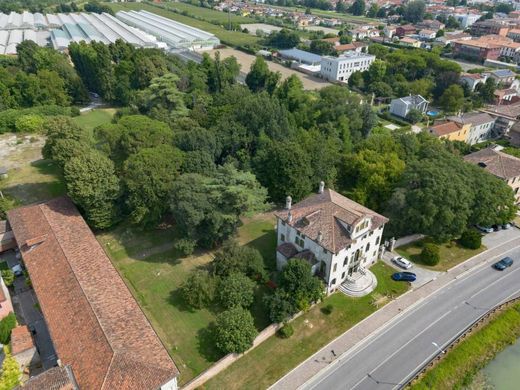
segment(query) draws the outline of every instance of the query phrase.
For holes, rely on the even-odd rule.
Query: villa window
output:
[[[370,243],[367,243],[366,247],[365,252],[368,252],[370,248]]]
[[[380,237],[377,237],[376,242],[376,243],[374,244],[379,245],[380,239]]]
[[[345,272],[343,272],[341,278],[343,280],[345,276]]]
[[[331,285],[335,285],[336,283],[336,278],[335,278],[331,281]]]
[[[337,268],[337,263],[335,263],[333,268],[333,272],[336,272]]]
[[[345,267],[347,265],[348,261],[348,256],[346,256],[344,260],[343,267]]]
[[[282,242],[285,242],[286,239],[284,234],[281,234],[280,238]]]
[[[304,240],[298,237],[295,237],[295,243],[299,246],[303,248],[304,246]]]

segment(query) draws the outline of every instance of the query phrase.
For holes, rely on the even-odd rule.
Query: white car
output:
[[[392,262],[400,267],[404,269],[408,269],[412,268],[412,263],[409,261],[403,258],[404,257],[397,256],[392,259]]]

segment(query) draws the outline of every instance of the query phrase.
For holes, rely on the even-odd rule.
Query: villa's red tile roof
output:
[[[77,390],[78,388],[75,382],[70,366],[66,366],[62,367],[54,367],[40,374],[29,379],[26,383],[21,386],[16,387],[16,390]]]
[[[14,355],[32,348],[34,347],[34,343],[30,331],[26,325],[16,326],[12,331],[11,336],[11,353]]]
[[[334,253],[338,253],[352,242],[351,235],[345,228],[344,224],[352,226],[366,218],[371,219],[371,230],[375,230],[387,222],[387,218],[336,192],[330,189],[324,189],[323,193],[317,193],[293,205],[290,210],[282,210],[275,213],[276,216],[312,240],[317,241],[319,233],[321,233],[321,238],[319,244],[324,248]],[[291,221],[288,220],[289,211],[292,217]]]
[[[91,231],[70,199],[62,197],[42,204],[13,209],[7,214],[30,276],[59,358],[64,365],[71,365],[75,377],[81,389],[129,389],[156,389],[178,376],[178,370],[125,284]]]

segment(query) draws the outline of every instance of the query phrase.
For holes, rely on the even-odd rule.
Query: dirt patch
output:
[[[304,89],[309,90],[320,89],[332,85],[332,84],[322,79],[307,75],[273,62],[266,60],[267,63],[271,71],[280,71],[283,80],[294,74],[298,76],[304,85]],[[241,72],[248,73],[252,64],[256,58],[254,55],[248,54],[238,50],[230,48],[225,48],[223,49],[213,50],[208,53],[213,57],[215,52],[219,51],[222,59],[232,56],[236,57],[237,61],[241,66]]]
[[[0,165],[12,169],[20,168],[38,160],[42,159],[41,150],[45,142],[44,137],[39,135],[27,135],[5,134],[0,136]]]

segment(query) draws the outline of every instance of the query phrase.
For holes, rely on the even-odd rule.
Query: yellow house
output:
[[[452,141],[459,141],[466,142],[467,139],[470,132],[471,123],[464,124],[460,124],[455,122],[446,122],[429,127],[429,132],[434,135],[440,139],[446,139]]]

